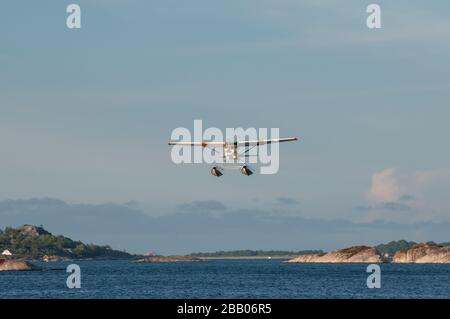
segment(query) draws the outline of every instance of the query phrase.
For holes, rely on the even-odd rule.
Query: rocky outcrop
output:
[[[1,260],[0,263],[0,271],[21,271],[40,270],[44,270],[40,267],[38,267],[26,261],[16,260]]]
[[[366,246],[355,246],[353,247],[347,248],[333,251],[325,254],[314,254],[304,255],[288,260],[288,262],[297,263],[383,263],[387,261],[375,248]]]
[[[421,243],[423,244],[418,244],[408,249],[397,252],[394,256],[392,262],[395,263],[450,263],[450,246],[444,247],[439,245],[427,243]]]
[[[41,227],[36,226],[27,224],[26,224],[16,229],[22,234],[28,236],[34,236],[47,235],[51,235],[51,233],[50,233]]]
[[[139,263],[145,263],[164,262],[185,262],[202,261],[202,259],[196,257],[186,256],[151,256],[153,257],[142,258],[144,259],[139,259],[134,262]]]

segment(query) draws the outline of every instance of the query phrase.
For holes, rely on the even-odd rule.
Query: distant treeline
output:
[[[388,243],[384,244],[377,245],[375,248],[380,252],[384,254],[394,255],[397,251],[408,249],[417,244],[416,242],[403,240],[400,240],[396,241],[392,241]]]
[[[230,251],[203,252],[198,252],[189,254],[188,256],[197,257],[267,257],[296,256],[310,254],[321,254],[324,252],[321,250],[308,250],[296,251],[274,250],[232,250]]]

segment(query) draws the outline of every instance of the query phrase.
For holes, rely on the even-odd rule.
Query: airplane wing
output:
[[[169,140],[168,145],[183,145],[190,146],[215,147],[223,146],[226,143],[222,142],[217,142],[201,141],[197,142],[189,141],[175,141]]]
[[[249,141],[239,141],[236,143],[240,146],[251,146],[264,145],[274,143],[287,142],[292,141],[296,141],[299,139],[296,137],[290,137],[288,138],[266,139],[257,140]]]

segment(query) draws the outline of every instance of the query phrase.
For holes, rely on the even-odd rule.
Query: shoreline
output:
[[[234,256],[214,257],[197,257],[204,260],[266,260],[275,259],[280,260],[289,259],[297,257],[297,255],[294,255],[290,256]]]

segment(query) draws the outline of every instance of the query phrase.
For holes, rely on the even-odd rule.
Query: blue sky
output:
[[[450,188],[450,150],[448,146],[450,107],[450,3],[443,1],[377,1],[382,10],[382,30],[370,30],[365,26],[367,1],[187,1],[77,1],[82,10],[82,29],[67,30],[65,8],[71,2],[43,1],[36,3],[16,1],[3,4],[0,14],[0,200],[40,198],[48,197],[62,200],[69,205],[138,202],[139,209],[146,215],[157,216],[182,213],[179,208],[200,201],[218,201],[226,208],[219,213],[247,211],[314,218],[324,221],[341,220],[370,223],[380,221],[397,223],[446,222],[450,219],[450,203],[446,190]],[[193,129],[193,119],[202,119],[207,127],[279,127],[281,135],[303,137],[300,143],[281,145],[281,168],[277,175],[246,177],[232,171],[220,179],[214,178],[205,165],[174,165],[170,159],[170,149],[166,144],[172,129],[182,126]],[[330,237],[306,248],[332,248],[338,234]],[[356,233],[341,243],[364,241],[363,234]],[[251,249],[254,243],[242,236],[238,246]],[[424,232],[409,237],[432,239],[434,232]],[[169,253],[197,248],[179,248],[170,244]],[[226,241],[218,241],[211,249],[227,247]],[[22,222],[11,217],[10,224]]]

